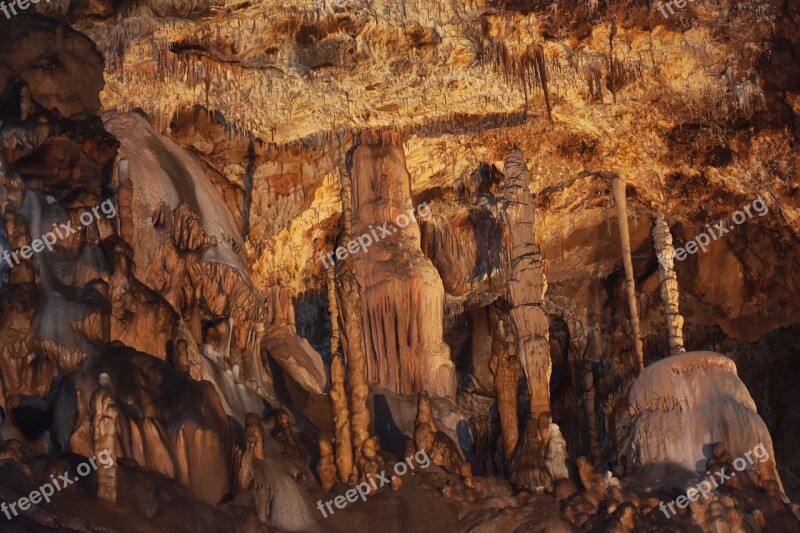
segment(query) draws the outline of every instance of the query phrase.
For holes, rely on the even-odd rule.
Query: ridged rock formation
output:
[[[544,308],[544,302],[547,285],[540,250],[536,242],[536,220],[533,200],[530,190],[532,177],[525,161],[523,153],[518,149],[514,149],[506,156],[504,170],[507,180],[503,188],[503,220],[506,226],[509,271],[507,275],[508,291],[507,296],[512,308],[509,314],[517,343],[518,355],[525,373],[530,400],[530,410],[532,419],[550,411],[550,380],[552,368],[549,341],[549,318]]]
[[[680,312],[680,301],[679,287],[675,270],[675,250],[671,233],[668,225],[662,215],[658,214],[655,219],[653,231],[653,239],[658,261],[658,276],[660,284],[661,298],[663,302],[668,327],[670,355],[677,355],[685,352],[683,332],[684,319]]]
[[[514,337],[507,332],[503,320],[498,320],[492,336],[492,358],[489,364],[494,376],[494,386],[497,397],[497,404],[503,441],[504,456],[509,459],[515,450],[519,437],[518,412],[518,386],[521,368],[516,349],[516,343]]]
[[[49,1],[4,0],[0,10],[0,531],[348,532],[353,531],[800,531],[800,452],[800,390],[794,384],[800,347],[800,118],[800,3],[774,0],[693,2],[468,0],[463,2],[374,0],[220,2],[215,0]],[[678,495],[762,446],[765,458],[683,507]],[[79,481],[38,503],[30,492],[62,474]],[[115,464],[83,477],[82,466],[107,453]],[[712,241],[689,252],[704,232]],[[676,500],[672,516],[661,507]]]
[[[693,471],[709,456],[709,445],[720,441],[735,459],[743,456],[759,445],[763,445],[769,457],[774,458],[772,438],[757,411],[754,401],[738,376],[735,363],[723,355],[711,352],[689,352],[670,357],[648,366],[635,381],[630,391],[631,427],[630,459],[632,467],[667,462],[675,463]],[[780,482],[777,472],[773,468],[767,478]]]
[[[455,397],[455,374],[448,347],[443,340],[444,291],[440,277],[430,260],[421,252],[419,226],[416,219],[418,211],[411,201],[410,180],[400,139],[393,135],[377,139],[366,136],[352,154],[352,239],[367,234],[381,238],[369,250],[353,255],[355,274],[361,287],[361,301],[368,379],[402,394],[411,394],[424,390],[435,396]],[[374,232],[384,226],[390,235]]]

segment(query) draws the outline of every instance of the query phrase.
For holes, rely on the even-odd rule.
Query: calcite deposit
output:
[[[0,13],[0,531],[467,532],[800,531],[800,390],[795,384],[800,334],[800,4],[790,0],[703,0],[679,6],[629,0],[499,0],[76,1],[18,2]],[[42,499],[36,489],[61,477],[78,480]]]

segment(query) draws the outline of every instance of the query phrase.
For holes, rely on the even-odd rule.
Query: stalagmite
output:
[[[635,279],[632,262],[631,253],[630,235],[628,223],[627,212],[626,181],[621,177],[615,174],[612,178],[612,190],[614,196],[622,249],[623,262],[626,276],[626,289],[631,319],[631,324],[637,368],[640,372],[644,367],[643,345],[641,336],[638,305],[635,286]]]
[[[119,414],[109,375],[102,372],[99,377],[99,386],[92,395],[91,402],[91,415],[92,419],[91,430],[94,455],[98,457],[108,454],[112,459],[112,465],[97,469],[97,497],[112,503],[116,503],[117,495],[117,451],[116,447],[117,435],[117,421]]]
[[[349,416],[349,412],[344,384],[345,380],[345,370],[341,355],[337,353],[333,355],[331,366],[331,388],[329,392],[333,408],[336,437],[336,463],[340,481],[348,482],[350,476],[353,472],[353,454]]]
[[[345,369],[339,349],[339,317],[334,278],[334,270],[332,266],[327,271],[327,287],[328,305],[331,323],[331,337],[330,341],[331,355],[331,387],[329,393],[334,414],[336,449],[336,465],[341,481],[347,482],[353,470],[353,451],[348,404],[345,388]]]
[[[357,468],[360,475],[359,480],[363,482],[376,478],[379,473],[382,462],[378,452],[380,448],[376,437],[371,437],[364,441],[358,456]]]
[[[366,359],[363,348],[364,336],[360,286],[354,272],[353,256],[348,255],[343,262],[337,263],[336,286],[344,315],[342,319],[344,327],[344,337],[337,337],[346,351],[349,373],[350,403],[352,410],[352,447],[355,451],[356,456],[360,455],[362,446],[369,436],[370,417],[367,402],[369,392],[367,384]],[[339,172],[341,187],[340,195],[343,212],[343,235],[342,242],[348,243],[352,238],[352,184],[346,164],[343,134],[339,134]],[[333,288],[333,273],[332,268],[329,272],[329,285]],[[329,293],[329,304],[335,305]],[[340,329],[337,323],[336,330],[338,335]]]
[[[414,442],[417,452],[425,451],[433,463],[440,466],[453,473],[471,477],[471,468],[469,464],[464,462],[456,444],[449,436],[437,429],[434,419],[429,395],[423,391],[418,394],[418,407],[414,430]]]
[[[426,450],[430,450],[433,444],[437,429],[433,417],[431,406],[430,399],[427,393],[423,391],[418,394],[418,400],[417,413],[413,436],[417,451]]]
[[[498,320],[492,339],[492,357],[490,361],[490,368],[494,374],[494,385],[497,398],[497,408],[499,413],[503,444],[504,455],[508,461],[516,448],[519,432],[517,411],[518,385],[521,367],[516,351],[515,340],[512,335],[506,332],[503,320]]]
[[[330,435],[326,434],[321,434],[319,438],[319,446],[320,458],[317,466],[317,470],[323,490],[330,491],[336,483],[337,475],[337,467],[335,461],[334,450],[334,446]]]
[[[587,422],[593,465],[600,467],[601,454],[597,428],[597,420],[595,408],[595,398],[596,396],[594,384],[594,376],[591,370],[587,369],[583,376],[583,394],[584,410]]]
[[[549,413],[544,413],[539,416],[528,421],[522,438],[509,462],[509,480],[515,485],[533,490],[543,487],[549,491],[553,486],[553,481],[547,468],[546,457],[552,419]]]
[[[549,318],[543,307],[547,286],[539,248],[535,241],[535,214],[533,200],[530,190],[531,175],[521,151],[516,148],[507,155],[505,162],[505,173],[507,181],[503,189],[505,194],[503,210],[508,240],[506,245],[509,253],[508,263],[510,270],[507,275],[508,296],[513,307],[510,313],[512,329],[516,337],[519,357],[527,379],[532,419],[538,418],[541,414],[550,412],[550,377],[552,368],[549,343]]]
[[[260,418],[256,413],[248,413],[245,420],[246,442],[246,449],[241,455],[241,461],[238,478],[238,488],[243,491],[251,488],[254,477],[255,467],[256,469],[255,460],[264,460],[264,432]]]
[[[668,330],[670,355],[676,355],[685,352],[683,333],[684,317],[680,314],[679,303],[679,288],[674,265],[675,251],[670,230],[663,215],[659,213],[656,215],[653,232],[654,242],[658,260],[658,276],[660,283],[661,297],[664,304]]]
[[[126,242],[130,243],[134,242],[135,236],[135,228],[133,218],[133,184],[131,178],[130,161],[126,158],[120,158],[115,166],[116,167],[117,189],[117,199],[119,215],[117,218],[119,227],[120,234]]]
[[[252,444],[254,452],[253,455],[254,459],[260,460],[264,460],[264,444],[265,436],[260,416],[256,413],[249,413],[246,417],[246,430],[248,445]]]
[[[558,425],[551,423],[548,430],[548,438],[545,462],[545,467],[548,474],[553,482],[569,478],[568,462],[569,458],[566,441],[561,433]]]
[[[366,361],[360,345],[348,351],[349,383],[352,412],[351,420],[352,425],[353,446],[357,454],[369,435],[370,414],[367,405],[369,391],[366,379]],[[356,325],[361,323],[361,308],[354,305],[348,306],[352,312],[348,337],[357,339],[359,330]],[[358,282],[351,276],[343,275],[340,281],[342,289],[345,293],[357,294],[358,288]]]

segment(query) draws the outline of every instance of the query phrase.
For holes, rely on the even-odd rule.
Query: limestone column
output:
[[[516,338],[518,355],[527,379],[532,419],[538,418],[541,414],[550,412],[550,378],[552,369],[549,341],[549,318],[543,307],[547,285],[539,247],[535,243],[535,214],[532,195],[529,188],[532,178],[521,151],[515,147],[507,156],[505,162],[506,183],[503,188],[503,216],[506,229],[506,244],[508,252],[507,283],[508,300],[513,307],[510,312],[512,330]]]
[[[596,394],[594,384],[594,376],[590,369],[586,369],[583,376],[583,391],[584,411],[587,419],[587,423],[592,460],[595,467],[600,467],[601,457],[601,451],[597,428],[597,421],[595,403]]]
[[[363,347],[364,340],[363,319],[361,305],[361,287],[356,277],[353,257],[349,254],[342,262],[336,264],[336,276],[330,268],[328,272],[329,296],[329,307],[336,310],[331,312],[332,332],[331,351],[338,353],[340,341],[346,353],[349,373],[350,403],[352,414],[350,421],[352,429],[352,448],[359,457],[363,445],[369,436],[370,417],[367,403],[369,391],[367,384],[366,359]],[[339,170],[343,216],[343,233],[341,243],[349,243],[353,237],[352,228],[353,207],[352,202],[352,183],[346,163],[344,136],[339,134]],[[339,315],[336,298],[337,293],[343,312],[343,316]],[[344,328],[343,332],[339,329],[340,321]],[[333,333],[335,327],[335,338]]]
[[[680,314],[679,303],[679,287],[674,266],[675,251],[671,234],[669,227],[661,213],[656,215],[653,231],[654,242],[658,260],[658,276],[660,283],[661,296],[664,303],[668,329],[670,355],[676,355],[685,352],[683,333],[684,317]]]
[[[335,289],[333,277],[333,269],[328,269],[328,297],[332,328],[331,337],[331,387],[329,393],[334,415],[336,450],[336,464],[340,481],[347,483],[353,471],[353,451],[348,404],[345,388],[345,369],[339,349],[339,329],[338,324],[339,316],[336,302]]]
[[[630,235],[627,214],[626,181],[618,175],[614,175],[612,179],[612,189],[615,200],[616,211],[621,242],[623,262],[626,276],[626,289],[631,320],[631,324],[637,368],[640,372],[644,367],[643,345],[641,336],[638,305],[635,287],[635,279],[631,255]]]

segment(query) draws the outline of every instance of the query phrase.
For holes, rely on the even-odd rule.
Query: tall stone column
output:
[[[349,421],[352,431],[348,427],[348,434],[352,437],[351,462],[352,466],[354,449],[356,465],[361,454],[362,448],[369,436],[370,415],[367,405],[369,392],[367,383],[366,358],[364,351],[364,335],[361,301],[361,287],[355,273],[354,258],[349,254],[343,261],[337,264],[336,275],[329,271],[329,286],[334,287],[334,280],[343,315],[339,314],[334,295],[329,292],[329,307],[337,309],[331,312],[331,320],[337,324],[332,327],[331,351],[337,354],[340,341],[346,353],[349,373],[350,405],[353,412]],[[343,229],[342,242],[346,244],[352,241],[353,236],[352,225],[353,214],[352,195],[352,181],[347,167],[343,135],[339,135],[339,168],[343,217]],[[345,331],[340,332],[339,323],[340,318]],[[337,455],[339,446],[345,445],[337,443]],[[333,340],[333,330],[337,339]]]
[[[641,336],[638,303],[636,296],[635,281],[631,255],[630,235],[627,214],[626,181],[616,174],[612,179],[612,190],[614,196],[622,249],[622,255],[626,278],[626,289],[631,319],[631,324],[637,368],[640,372],[644,367],[643,345]]]
[[[518,355],[527,379],[532,419],[550,411],[549,383],[552,369],[549,341],[549,318],[543,307],[547,285],[539,248],[535,241],[535,214],[532,196],[529,187],[532,178],[521,151],[515,147],[507,156],[505,162],[505,174],[507,179],[503,189],[503,217],[505,226],[508,255],[507,290],[509,301],[513,307],[510,312],[511,323],[518,345]]]
[[[653,231],[654,242],[659,266],[658,273],[662,300],[664,304],[668,328],[670,355],[677,355],[685,352],[683,333],[684,317],[680,314],[679,303],[679,287],[674,266],[675,251],[671,233],[663,215],[659,213],[656,216]]]

